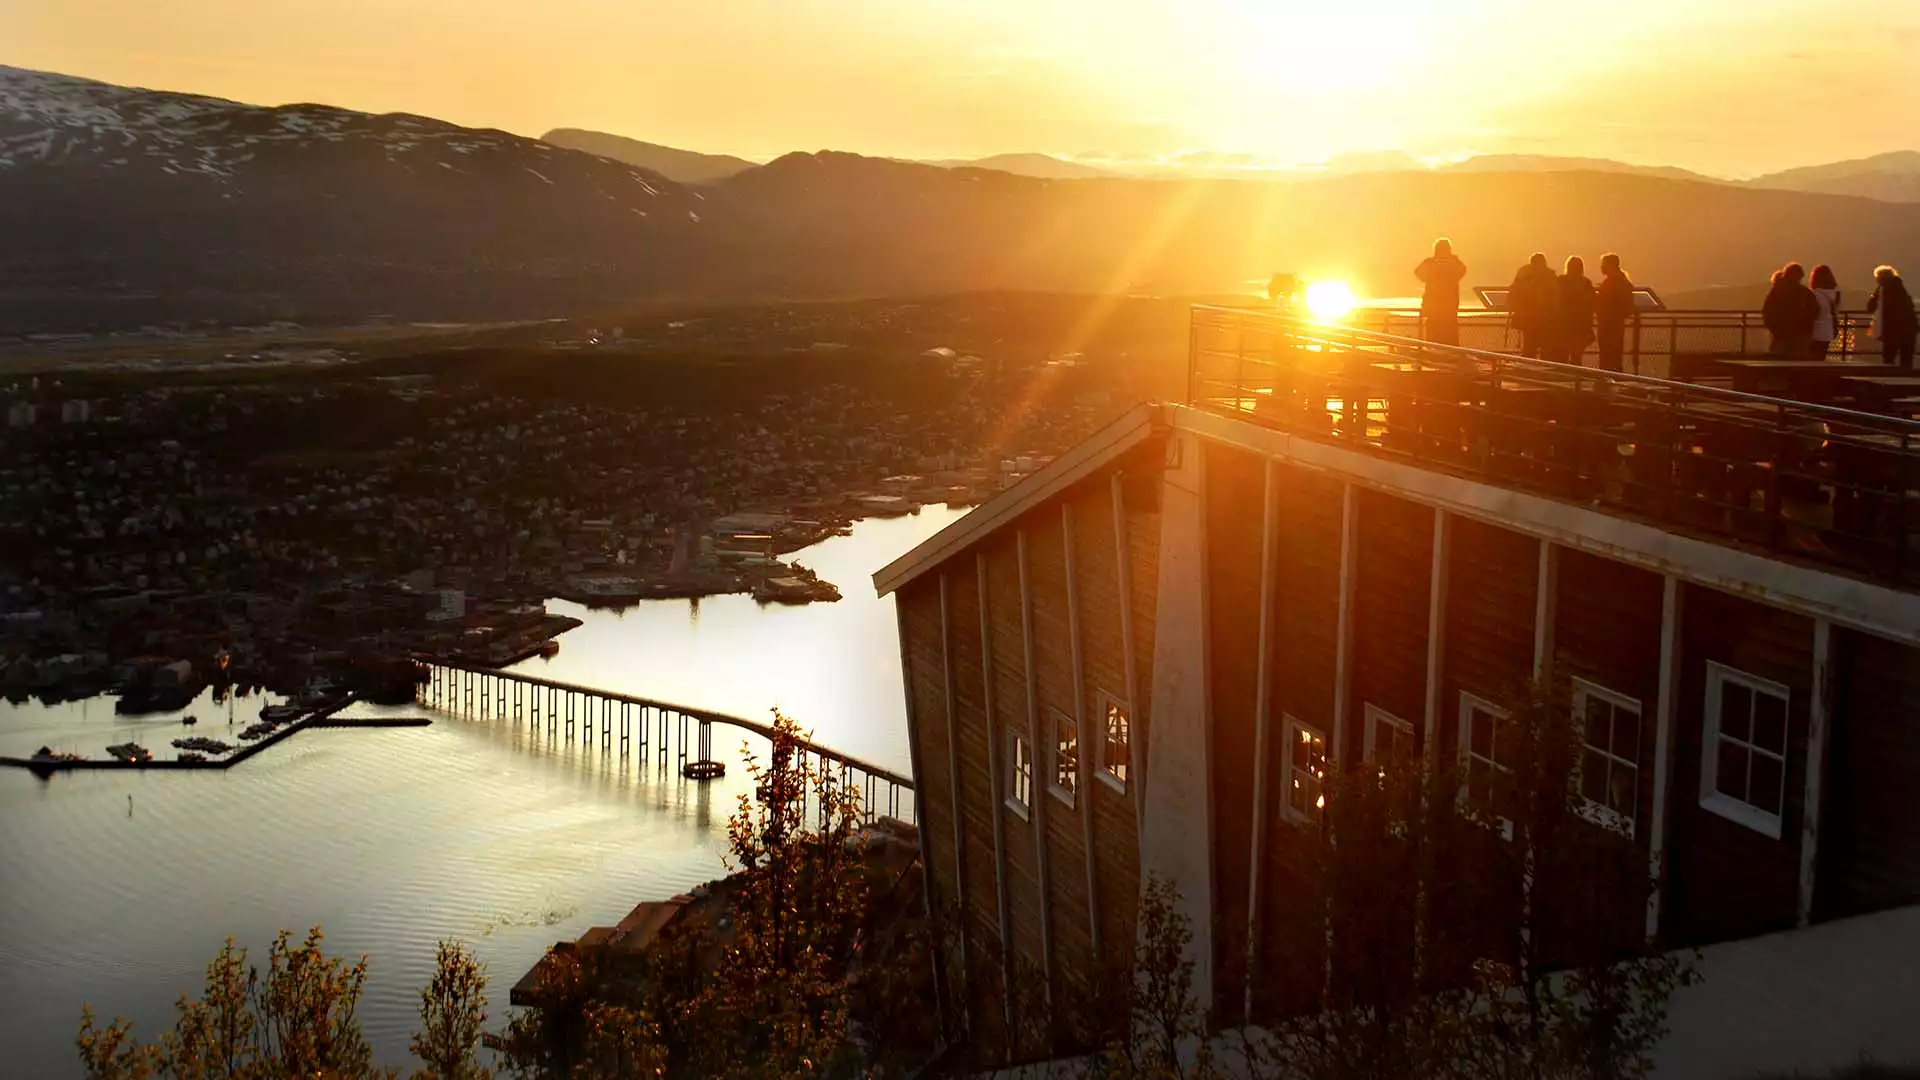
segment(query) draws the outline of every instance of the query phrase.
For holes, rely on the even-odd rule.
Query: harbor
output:
[[[205,756],[226,743],[200,737],[175,740],[175,747],[183,751],[174,759],[157,758],[139,744],[125,743],[108,747],[110,758],[88,758],[45,748],[30,757],[0,756],[0,767],[21,768],[42,776],[84,770],[226,770],[301,732],[314,729],[361,729],[425,727],[433,721],[426,715],[343,718],[339,714],[357,699],[349,692],[282,721],[263,721],[242,733],[242,738],[266,724],[267,729],[238,747],[230,747],[219,756]],[[264,711],[290,706],[265,706]]]

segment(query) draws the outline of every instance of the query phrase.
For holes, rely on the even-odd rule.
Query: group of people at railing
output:
[[[1771,336],[1771,353],[1786,357],[1826,358],[1835,340],[1844,329],[1842,294],[1832,268],[1824,263],[1815,267],[1810,278],[1801,263],[1791,262],[1772,275],[1771,286],[1762,309],[1762,319]],[[1912,298],[1896,268],[1884,264],[1874,271],[1875,287],[1865,309],[1873,319],[1869,332],[1880,344],[1884,362],[1912,369],[1919,325]]]
[[[1599,282],[1588,279],[1583,258],[1570,255],[1557,275],[1542,252],[1517,271],[1505,296],[1509,328],[1520,335],[1519,352],[1528,357],[1577,364],[1588,349],[1596,346],[1601,369],[1624,372],[1628,331],[1636,316],[1635,286],[1616,253],[1601,256]],[[1762,321],[1770,334],[1770,352],[1781,357],[1824,359],[1849,328],[1836,275],[1828,265],[1816,266],[1810,278],[1802,264],[1793,261],[1776,273],[1762,310]],[[1423,285],[1420,320],[1422,338],[1440,344],[1459,345],[1461,290],[1468,269],[1446,238],[1435,240],[1432,255],[1415,267],[1414,275]],[[1912,297],[1895,267],[1883,265],[1874,270],[1874,288],[1865,309],[1872,319],[1870,331],[1886,363],[1912,369],[1920,326]],[[1851,352],[1862,351],[1858,340],[1850,340]]]
[[[1557,275],[1543,253],[1537,253],[1517,272],[1506,296],[1510,327],[1521,335],[1520,352],[1528,357],[1574,363],[1596,343],[1602,369],[1623,372],[1627,330],[1635,310],[1634,285],[1616,253],[1601,256],[1601,280],[1596,284],[1587,276],[1584,259],[1570,255]],[[1444,237],[1435,241],[1433,255],[1415,267],[1415,276],[1423,283],[1422,330],[1424,339],[1445,344],[1459,344],[1460,288],[1467,269]]]

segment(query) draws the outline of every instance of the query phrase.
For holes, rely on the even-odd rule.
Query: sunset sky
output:
[[[0,5],[0,62],[266,104],[311,100],[372,111],[408,111],[535,136],[557,125],[593,128],[688,148],[757,157],[824,148],[909,157],[954,157],[1034,150],[1073,156],[1151,157],[1204,149],[1303,164],[1344,152],[1399,148],[1428,158],[1508,152],[1602,156],[1736,176],[1908,147],[1920,82],[1905,73],[1920,54],[1920,0],[1614,0],[1607,4],[1522,0],[1163,0],[695,0],[5,0]]]

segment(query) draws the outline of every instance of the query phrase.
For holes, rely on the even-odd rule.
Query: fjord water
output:
[[[149,1039],[171,1023],[173,999],[198,987],[206,963],[230,934],[260,962],[275,931],[324,924],[332,953],[369,956],[371,975],[360,1013],[380,1062],[402,1063],[437,939],[465,940],[490,967],[493,1024],[507,1012],[507,989],[549,944],[723,874],[724,823],[746,785],[737,762],[724,781],[703,786],[601,750],[597,741],[549,737],[522,724],[438,716],[429,728],[305,731],[226,772],[77,772],[42,781],[23,771],[0,771],[0,1075],[78,1076],[72,1038],[83,1002],[103,1015],[126,1014]],[[874,598],[868,575],[960,514],[931,506],[908,518],[870,521],[793,556],[843,589],[839,604],[762,608],[747,597],[651,602],[619,612],[552,605],[587,622],[562,638],[558,656],[521,665],[528,673],[763,719],[775,704],[799,718],[820,742],[903,773],[909,772],[893,601]],[[99,756],[106,744],[132,738],[158,751],[186,733],[226,738],[225,710],[197,701],[198,727],[182,727],[176,714],[138,720],[114,716],[109,699],[51,707],[0,705],[0,754],[27,754],[45,742]],[[740,740],[717,728],[714,749],[735,763]],[[259,698],[239,702],[241,725]],[[419,712],[358,706],[362,714]]]

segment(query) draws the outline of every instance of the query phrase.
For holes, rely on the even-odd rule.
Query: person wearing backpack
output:
[[[1920,320],[1916,320],[1913,300],[1897,270],[1888,264],[1875,269],[1876,288],[1867,305],[1867,311],[1873,315],[1873,334],[1881,343],[1884,362],[1909,369],[1914,367],[1916,333],[1920,328]]]
[[[1557,288],[1557,281],[1544,253],[1534,253],[1527,264],[1516,273],[1508,293],[1507,305],[1511,327],[1521,334],[1521,355],[1538,359],[1548,349],[1553,325]]]

